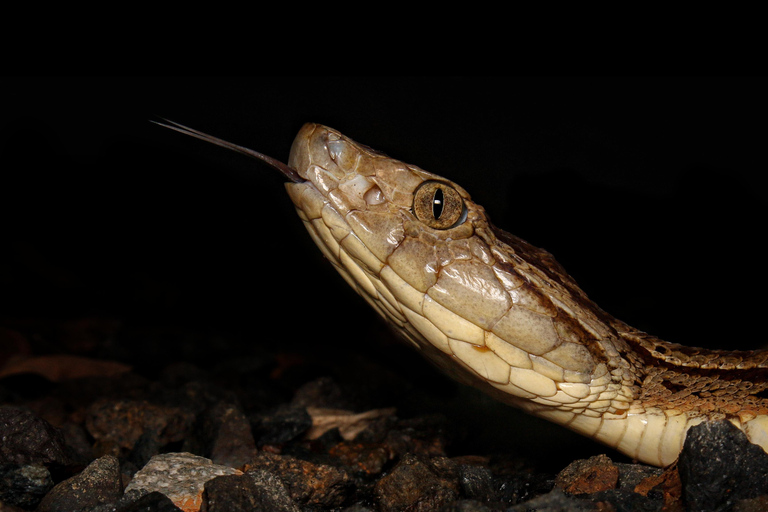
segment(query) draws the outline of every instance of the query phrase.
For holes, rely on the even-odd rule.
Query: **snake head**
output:
[[[469,194],[461,187],[446,179],[395,159],[356,142],[328,127],[310,123],[303,126],[292,145],[289,164],[304,179],[312,183],[315,189],[340,213],[345,215],[353,211],[365,211],[387,215],[396,215],[401,218],[403,223],[418,222],[414,229],[427,229],[434,237],[460,239],[472,236],[471,222],[466,222],[470,217],[474,220],[484,217],[484,209],[471,201]]]
[[[502,392],[503,398],[519,405],[518,399],[546,401],[546,405],[577,402],[593,393],[590,387],[611,379],[606,364],[598,365],[589,348],[576,340],[602,335],[594,331],[605,328],[596,317],[583,318],[584,328],[569,315],[580,309],[569,280],[547,253],[505,233],[501,240],[482,209],[459,184],[368,148],[327,127],[309,123],[302,128],[292,146],[289,163],[305,181],[285,185],[310,236],[347,282],[408,340],[447,373],[464,382]]]
[[[476,227],[486,227],[484,209],[472,201],[468,193],[460,186],[444,178],[387,156],[355,141],[330,128],[315,124],[307,124],[302,127],[291,148],[289,163],[305,181],[301,183],[287,183],[286,188],[311,236],[327,257],[358,292],[391,301],[392,311],[398,311],[397,303],[405,297],[393,296],[375,283],[382,280],[382,271],[392,270],[422,295],[436,285],[441,268],[454,261],[472,259],[475,252],[486,263],[491,257],[487,246],[476,243]]]

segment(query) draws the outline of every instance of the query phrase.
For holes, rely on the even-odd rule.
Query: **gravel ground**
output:
[[[540,423],[485,401],[478,394],[440,378],[398,346],[381,341],[381,349],[414,365],[412,374],[396,374],[384,355],[366,351],[345,357],[307,349],[271,353],[249,349],[219,333],[210,339],[228,348],[214,358],[191,354],[189,334],[165,327],[138,329],[93,317],[69,329],[70,335],[95,336],[95,344],[124,355],[121,360],[69,355],[53,355],[10,358],[0,379],[0,472],[0,510],[75,511],[201,510],[372,511],[431,510],[481,511],[518,510],[760,510],[768,498],[768,456],[727,424],[692,434],[679,463],[666,471],[634,463],[593,443],[550,428],[558,454],[534,431]],[[34,344],[29,334],[42,325],[35,322],[2,329],[4,347],[14,346],[19,354]],[[166,363],[185,346],[188,358]],[[510,423],[485,428],[497,420]],[[435,378],[444,386],[428,385]]]

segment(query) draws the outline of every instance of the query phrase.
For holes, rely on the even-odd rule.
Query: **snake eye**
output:
[[[449,229],[463,222],[466,218],[467,213],[463,200],[457,191],[448,184],[437,181],[426,181],[419,186],[414,193],[413,212],[419,220],[428,226],[435,229]]]

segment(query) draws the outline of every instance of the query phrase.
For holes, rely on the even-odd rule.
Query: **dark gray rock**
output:
[[[38,464],[21,466],[17,465],[3,464],[0,467],[0,502],[5,504],[18,506],[27,509],[34,509],[54,485],[49,471],[42,465]]]
[[[26,510],[14,505],[4,503],[0,500],[0,512],[26,512]]]
[[[71,512],[88,511],[100,505],[116,503],[122,495],[122,487],[119,463],[116,457],[110,456],[104,456],[94,461],[81,472],[75,476],[57,484],[43,499],[36,512]]]
[[[495,495],[500,502],[509,506],[519,504],[531,499],[536,496],[546,494],[552,490],[554,483],[554,476],[550,474],[537,472],[527,468],[522,461],[513,456],[505,455],[499,455],[491,458],[490,463],[490,468],[494,475],[494,481]]]
[[[331,377],[321,377],[303,385],[296,391],[290,405],[300,407],[331,408],[336,409],[353,409],[352,405],[339,385]]]
[[[299,512],[299,508],[291,497],[287,488],[279,478],[267,471],[260,469],[253,469],[242,475],[218,477],[206,483],[203,498],[202,512],[248,512],[256,510],[268,510],[274,512]]]
[[[312,419],[305,407],[284,404],[268,411],[255,415],[251,419],[253,434],[258,446],[269,445],[277,445],[288,442],[302,434],[312,427]]]
[[[768,455],[762,448],[749,442],[744,433],[729,422],[720,420],[719,422],[706,422],[691,428],[688,432],[684,446],[678,461],[678,469],[683,489],[683,498],[688,509],[700,511],[718,511],[731,509],[737,500],[746,500],[768,494]]]
[[[592,502],[599,503],[609,503],[615,512],[655,512],[661,510],[664,504],[661,496],[643,496],[630,490],[620,489],[611,489],[594,493],[589,497]]]
[[[181,509],[177,507],[168,497],[159,492],[129,491],[122,496],[115,504],[105,504],[95,507],[87,512],[181,512]]]
[[[460,492],[459,472],[455,463],[444,457],[429,458],[421,455],[408,454],[400,460],[390,473],[383,477],[375,484],[374,492],[380,511],[393,511],[408,510],[419,511],[438,510],[450,504],[459,498]]]
[[[449,420],[443,415],[436,414],[415,417],[398,421],[387,433],[384,443],[390,451],[398,455],[403,456],[407,454],[418,454],[428,456],[446,456],[446,448],[454,440],[455,432]]]
[[[461,500],[455,501],[440,511],[442,512],[493,512],[494,510],[480,501],[465,499]]]
[[[595,511],[600,510],[596,504],[586,500],[567,496],[559,489],[555,489],[550,492],[519,504],[507,509],[506,512],[528,512],[532,511],[541,512],[576,512]]]
[[[38,463],[67,465],[71,459],[62,436],[54,427],[44,420],[36,416],[26,408],[10,406],[0,406],[0,437],[3,441],[0,445],[0,464],[12,464],[25,465]]]
[[[237,468],[249,462],[256,453],[256,446],[251,429],[251,425],[246,416],[238,405],[224,402],[218,402],[207,410],[199,417],[193,430],[193,434],[189,440],[185,441],[184,450],[200,454],[211,459],[214,463]]]
[[[344,509],[343,508],[342,512],[374,512],[374,509],[368,507],[360,503],[356,503]]]
[[[489,468],[480,464],[467,463],[462,459],[451,459],[456,463],[456,467],[458,472],[460,488],[460,493],[463,498],[470,499],[489,500],[496,499],[496,488],[493,474]]]
[[[645,479],[654,476],[658,477],[663,473],[663,469],[656,467],[649,466],[641,464],[634,464],[614,462],[614,464],[619,470],[619,474],[618,485],[619,489],[632,490],[641,482]]]
[[[89,438],[85,428],[81,425],[70,422],[66,422],[58,428],[68,449],[68,454],[72,456],[72,464],[86,466],[96,458],[93,449],[92,442]]]

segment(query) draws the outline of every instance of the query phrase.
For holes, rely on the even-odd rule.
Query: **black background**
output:
[[[487,211],[498,226],[552,252],[601,307],[630,324],[677,343],[724,348],[755,348],[764,344],[765,268],[763,247],[768,103],[764,78],[622,78],[301,77],[191,78],[45,78],[1,79],[0,152],[0,320],[15,329],[33,329],[25,318],[115,317],[126,325],[182,325],[194,332],[225,332],[254,346],[277,350],[295,344],[328,354],[349,354],[365,343],[386,347],[377,318],[348,289],[311,243],[284,192],[280,175],[259,163],[149,123],[160,115],[286,161],[294,135],[306,120],[327,124],[360,142],[460,183]],[[193,348],[186,342],[179,357],[217,356],[217,348],[208,336]],[[407,350],[392,363],[441,379]],[[65,351],[51,335],[39,350]]]

